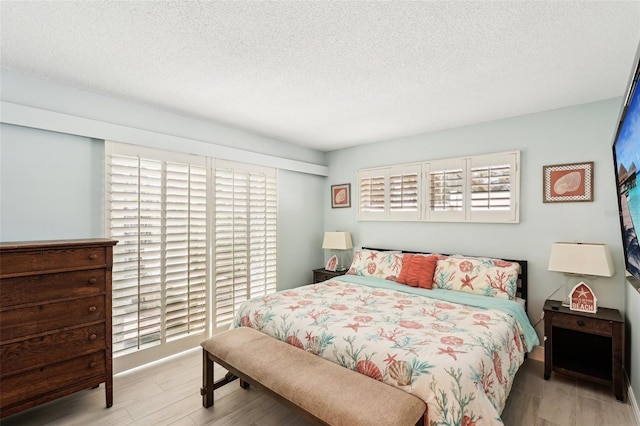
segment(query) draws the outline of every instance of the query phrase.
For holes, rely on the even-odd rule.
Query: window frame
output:
[[[520,171],[520,150],[426,161],[419,163],[411,163],[363,169],[358,170],[358,221],[405,221],[438,222],[503,223],[519,223]],[[417,202],[417,212],[394,212],[390,205],[391,188],[390,177],[395,173],[408,173],[412,170],[417,170],[419,194]],[[363,180],[373,177],[384,178],[384,187],[383,191],[384,209],[379,209],[375,212],[363,211]],[[444,189],[440,197],[442,208],[434,208],[434,185],[438,182],[447,182],[447,176],[453,176],[460,175],[454,185]],[[477,198],[472,190],[480,185],[489,189],[480,196],[487,200],[488,208],[484,209],[474,206],[473,200]],[[486,167],[489,177],[481,170],[482,177],[474,173]],[[503,186],[508,186],[508,197],[504,197]],[[506,176],[503,170],[492,172],[497,167],[508,170]],[[436,174],[441,174],[443,179],[436,179]],[[491,202],[492,198],[496,200],[495,204]],[[485,182],[478,183],[479,178]],[[508,207],[503,207],[508,201]]]
[[[215,174],[217,169],[223,168],[250,175],[262,174],[269,175],[269,180],[265,177],[264,186],[249,184],[246,206],[264,205],[264,217],[252,213],[247,223],[260,233],[260,226],[265,227],[265,235],[252,241],[260,247],[247,245],[247,263],[249,267],[247,273],[258,286],[249,281],[247,291],[243,296],[246,300],[255,294],[260,295],[277,289],[278,275],[277,255],[278,251],[277,168],[260,166],[215,158],[164,150],[105,140],[105,236],[119,238],[111,234],[111,214],[112,156],[124,157],[162,164],[161,180],[169,178],[166,170],[175,170],[174,164],[193,164],[200,168],[198,178],[198,194],[202,199],[202,172],[205,176],[204,201],[205,218],[206,269],[205,276],[205,326],[192,335],[171,339],[171,332],[166,334],[172,319],[164,316],[171,311],[168,305],[172,296],[166,292],[164,275],[159,276],[157,286],[161,287],[161,314],[154,316],[154,321],[160,324],[160,344],[144,345],[139,349],[121,350],[119,354],[114,353],[114,371],[119,372],[196,347],[201,341],[225,327],[215,327],[215,319],[218,308],[216,300],[216,264],[215,253],[216,187]],[[140,293],[140,267],[136,271],[137,290],[132,287],[132,296],[125,296],[137,300],[138,306],[145,301],[134,295]],[[172,191],[162,189],[162,206],[169,206],[171,200],[180,199],[170,195]],[[135,262],[139,264],[141,257],[140,248],[138,244],[128,256],[136,258]],[[160,250],[167,249],[166,240],[169,235],[161,235]],[[142,232],[137,218],[138,225],[132,224],[139,241]],[[133,197],[139,204],[142,199],[139,185]],[[166,212],[161,211],[161,227],[167,225]],[[138,326],[133,330],[141,341],[143,334]],[[173,208],[181,218],[184,213],[178,205]],[[198,225],[200,226],[202,217],[200,204],[198,208]],[[134,310],[140,324],[141,308]],[[270,256],[256,260],[254,256],[262,256],[268,251]],[[264,195],[254,197],[254,193],[263,189]],[[166,255],[164,251],[159,255],[161,263]],[[187,300],[186,309],[188,315],[191,304]],[[157,267],[165,273],[166,264]],[[114,322],[114,328],[125,326]],[[114,255],[114,266],[117,273],[116,259]],[[136,210],[135,215],[140,217],[140,212]],[[163,208],[158,206],[154,211]],[[179,221],[178,226],[184,225]],[[259,286],[264,281],[265,285]]]

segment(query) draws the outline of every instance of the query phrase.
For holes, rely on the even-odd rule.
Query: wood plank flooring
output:
[[[42,425],[67,426],[123,426],[130,425],[141,426],[174,425],[178,426],[207,425],[276,426],[305,426],[307,422],[276,401],[254,389],[247,391],[240,388],[237,381],[215,390],[215,407],[203,409],[199,392],[202,382],[201,352],[199,348],[168,360],[118,375],[114,378],[114,406],[105,409],[104,387],[80,392],[1,420],[1,426],[38,426]],[[543,379],[543,363],[529,358],[518,373],[502,417],[506,426],[571,426],[588,425],[635,426],[630,404],[617,402],[612,392],[605,388],[554,375],[548,382]],[[222,371],[215,377],[222,377]]]

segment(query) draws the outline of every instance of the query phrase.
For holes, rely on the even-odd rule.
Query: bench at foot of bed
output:
[[[231,380],[230,374],[237,376],[243,389],[252,385],[293,409],[307,419],[316,424],[340,426],[374,425],[397,426],[427,425],[426,404],[417,397],[278,340],[251,328],[242,327],[223,332],[201,343],[203,350],[203,405],[208,408],[214,405],[213,390]],[[226,368],[230,373],[216,385],[213,378],[214,362]]]

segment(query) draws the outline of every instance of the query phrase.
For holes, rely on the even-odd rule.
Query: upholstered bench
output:
[[[351,426],[364,425],[405,426],[426,424],[426,404],[415,396],[319,357],[248,327],[241,327],[221,333],[201,343],[203,350],[203,405],[208,408],[214,405],[213,390],[233,380],[232,375],[237,376],[243,389],[253,385],[296,411],[314,424]],[[229,371],[225,378],[216,383],[213,377],[214,361]]]

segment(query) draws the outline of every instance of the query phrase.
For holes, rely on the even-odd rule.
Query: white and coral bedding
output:
[[[525,352],[537,343],[537,336],[518,302],[438,289],[430,290],[414,288],[377,278],[345,275],[325,282],[276,293],[245,302],[236,313],[233,326],[248,326],[346,367],[416,395],[427,403],[430,425],[478,425],[498,423],[517,370],[523,361]]]

